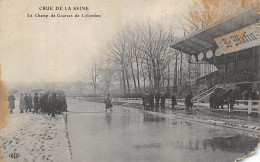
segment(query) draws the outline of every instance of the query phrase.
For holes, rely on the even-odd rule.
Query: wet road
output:
[[[230,162],[235,161],[236,158],[241,157],[254,150],[260,139],[252,137],[246,132],[236,130],[227,128],[192,122],[188,122],[184,120],[159,117],[139,110],[116,107],[113,112],[104,112],[104,104],[98,103],[75,100],[68,100],[69,112],[66,118],[69,138],[73,157],[73,161],[85,161],[94,162],[107,161],[111,162],[124,161],[128,162],[139,161],[153,161],[178,162],[182,161],[189,162],[213,162],[226,161]]]

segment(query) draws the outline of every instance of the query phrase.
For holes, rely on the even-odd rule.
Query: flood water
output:
[[[92,162],[99,161],[119,161],[134,162],[132,161],[177,162],[220,162],[230,162],[235,161],[238,157],[242,157],[255,149],[260,139],[251,136],[248,132],[227,128],[199,123],[176,119],[161,117],[134,109],[128,109],[120,107],[115,108],[112,112],[105,112],[104,104],[98,103],[75,100],[68,100],[69,112],[67,116],[67,121],[68,133],[72,151],[73,161],[88,161]]]

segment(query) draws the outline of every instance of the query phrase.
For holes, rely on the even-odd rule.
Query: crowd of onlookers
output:
[[[143,104],[144,111],[145,110],[154,111],[159,112],[160,111],[164,113],[165,113],[165,108],[166,110],[165,104],[166,96],[164,92],[162,91],[161,93],[159,90],[155,90],[155,93],[154,93],[151,91],[150,93],[148,92],[145,93],[142,98]],[[193,96],[191,92],[190,92],[186,95],[185,100],[185,105],[187,110],[192,109],[193,104],[192,101]],[[172,110],[176,109],[177,101],[176,95],[174,93],[170,95],[171,102],[171,106]]]
[[[39,112],[43,113],[47,113],[48,115],[52,115],[52,117],[54,117],[56,113],[57,114],[68,111],[67,110],[67,104],[66,97],[63,91],[58,93],[56,92],[47,91],[49,92],[41,93],[39,96],[38,93],[35,93],[33,97],[29,94],[25,93],[26,94],[21,93],[20,95],[20,99],[19,106],[20,113],[28,112],[39,113]],[[14,95],[10,94],[8,97],[10,113],[13,113],[13,109],[15,109],[15,99]]]

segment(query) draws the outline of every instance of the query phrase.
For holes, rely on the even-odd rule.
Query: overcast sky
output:
[[[14,0],[0,0],[0,63],[2,66],[2,79],[7,82],[48,82],[61,81],[69,82],[82,80],[82,69],[90,69],[91,61],[96,56],[104,53],[105,43],[113,36],[117,29],[127,24],[131,24],[148,19],[155,20],[163,19],[167,21],[175,15],[179,15],[187,13],[188,5],[192,5],[192,0],[24,0],[20,1]],[[102,18],[28,18],[26,13],[36,14],[34,13],[47,14],[53,13],[70,14],[80,13],[101,14]],[[63,6],[63,8],[67,6],[88,6],[90,11],[39,11],[39,6]]]

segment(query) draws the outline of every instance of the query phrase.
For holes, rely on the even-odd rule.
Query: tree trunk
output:
[[[134,83],[135,90],[135,94],[137,92],[137,88],[136,81],[134,73],[133,65],[131,61],[130,66],[131,64],[131,71]]]
[[[157,90],[158,90],[159,84],[158,83],[158,79],[159,81],[158,77],[157,72],[158,74],[158,69],[157,69],[154,61],[152,61],[153,71],[154,85],[154,91]]]
[[[94,86],[94,95],[96,95],[96,83]]]
[[[167,91],[169,94],[170,90],[170,67],[169,69],[170,65],[170,61],[167,68]]]
[[[137,73],[137,78],[138,88],[138,92],[140,92],[140,77],[139,68],[139,64],[137,55],[135,55],[136,59]]]
[[[149,61],[147,60],[148,76],[149,84],[149,88],[151,91],[152,83],[152,79],[151,68],[149,64]]]
[[[127,91],[128,89],[127,94],[130,94],[130,87],[129,80],[129,76],[126,66],[125,68],[126,77],[127,87]]]
[[[143,84],[144,88],[144,93],[146,90],[146,83],[145,85],[146,81],[145,83],[146,79],[143,66],[143,59],[141,62],[141,69],[143,78],[144,86]]]
[[[176,52],[175,68],[174,77],[174,85],[176,88],[177,84],[177,78],[178,80],[177,76],[178,78],[177,71],[177,66],[178,56]]]
[[[182,82],[182,68],[183,58],[183,54],[181,52],[181,56],[180,67],[180,76],[179,83],[181,86]]]
[[[124,65],[120,65],[122,66],[122,71],[121,69],[122,74],[122,78],[123,88],[123,95],[126,95],[126,88],[125,75]]]
[[[108,84],[107,89],[107,94],[110,94],[110,86]]]

